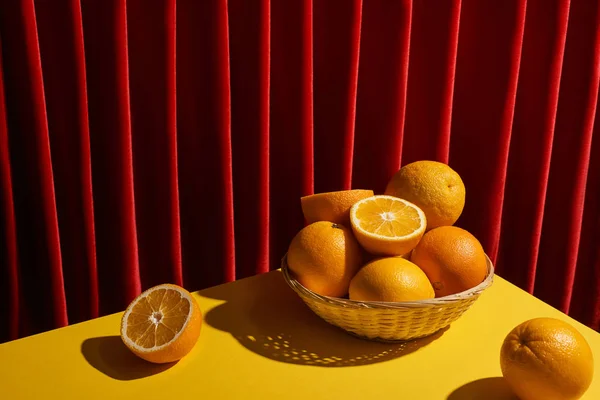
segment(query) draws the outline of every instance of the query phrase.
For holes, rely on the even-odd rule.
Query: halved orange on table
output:
[[[129,305],[122,318],[121,327],[121,337],[125,345],[136,355],[148,361],[156,363],[167,363],[179,360],[191,351],[198,339],[202,323],[202,314],[196,301],[188,291],[176,285],[168,284],[162,284],[149,289],[142,293]]]
[[[401,256],[407,254],[416,246],[423,235],[427,224],[425,214],[418,206],[404,199],[385,195],[378,195],[361,200],[353,205],[350,211],[351,225],[356,238],[363,248],[373,254],[380,255]]]

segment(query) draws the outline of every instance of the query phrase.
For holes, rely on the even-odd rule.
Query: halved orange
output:
[[[349,227],[349,211],[353,204],[365,198],[373,196],[374,192],[371,190],[354,189],[341,191],[319,193],[302,197],[301,202],[302,211],[308,224],[320,221],[326,221],[344,225]]]
[[[202,323],[202,314],[196,301],[188,291],[176,285],[168,284],[163,284],[148,289],[138,296],[127,308],[122,318],[121,327],[121,337],[125,345],[136,355],[148,361],[156,363],[165,363],[177,361],[186,355],[191,351],[198,339]]]
[[[358,241],[364,249],[373,254],[380,255],[404,255],[408,253],[416,246],[423,235],[427,224],[424,212],[416,205],[400,198],[384,195],[379,195],[361,200],[352,206],[350,214],[352,229]]]

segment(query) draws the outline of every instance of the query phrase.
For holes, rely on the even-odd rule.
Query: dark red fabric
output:
[[[597,330],[600,326],[600,119],[596,119],[600,77],[600,2],[560,0],[447,0],[253,0],[17,0],[0,2],[0,342],[122,310],[139,291],[161,282],[173,282],[195,290],[274,269],[296,231],[304,225],[298,197],[309,193],[354,188],[371,188],[381,193],[390,177],[401,165],[424,158],[447,162],[463,176],[467,189],[466,207],[457,224],[476,234],[496,264],[498,274]]]
[[[520,265],[520,268],[506,268],[505,276],[530,292],[534,290],[536,273],[545,209],[547,188],[556,118],[560,95],[560,84],[563,71],[563,63],[569,16],[569,1],[553,1],[550,8],[545,0],[529,0],[527,22],[524,34],[522,62],[520,70],[520,81],[517,93],[517,106],[515,110],[508,169],[506,178],[508,182],[517,184],[518,190],[507,190],[504,197],[504,207],[511,212],[503,216],[503,230],[513,233],[502,237],[500,252],[503,265]]]
[[[55,188],[65,290],[69,322],[77,322],[99,315],[98,283],[92,188],[89,125],[86,89],[86,77],[80,6],[76,1],[57,4],[47,1],[36,4],[36,10],[40,51],[44,55],[42,65],[49,131]],[[63,59],[65,63],[53,63],[48,60]]]

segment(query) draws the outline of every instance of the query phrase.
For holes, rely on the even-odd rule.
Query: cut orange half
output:
[[[177,285],[167,284],[162,284],[149,289],[142,293],[129,305],[122,318],[121,327],[121,337],[125,345],[136,355],[148,361],[156,363],[165,363],[177,361],[189,353],[194,346],[199,336],[202,323],[202,315],[197,303],[190,293]]]
[[[351,226],[358,241],[364,249],[373,254],[380,255],[404,255],[408,253],[416,246],[423,235],[427,224],[424,212],[416,205],[400,198],[384,195],[379,195],[364,199],[354,204],[350,211]]]
[[[301,198],[301,207],[307,223],[310,224],[321,221],[326,221],[344,225],[349,228],[349,212],[351,207],[357,202],[365,198],[372,197],[375,193],[371,190],[365,190],[355,189],[351,190],[321,193],[305,196]]]

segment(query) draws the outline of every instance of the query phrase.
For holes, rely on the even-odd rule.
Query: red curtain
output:
[[[422,158],[447,162],[463,176],[467,189],[466,209],[457,224],[476,234],[496,264],[498,274],[592,327],[600,326],[600,120],[598,102],[600,54],[600,2],[589,0],[397,0],[5,0],[0,3],[0,342],[122,310],[143,288],[170,281],[194,290],[274,269],[292,237],[303,224],[298,198],[308,193],[367,187],[381,193],[391,175],[402,165]]]

